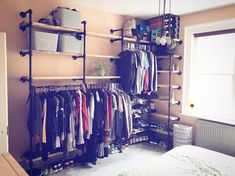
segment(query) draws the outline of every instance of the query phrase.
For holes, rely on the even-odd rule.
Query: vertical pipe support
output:
[[[83,25],[84,38],[83,41],[84,41],[83,44],[83,82],[86,86],[86,31],[87,33],[86,28],[86,21],[82,21]]]

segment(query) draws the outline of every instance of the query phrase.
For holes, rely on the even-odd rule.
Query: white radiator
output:
[[[223,124],[212,122],[202,120],[198,120],[198,121],[196,125],[196,138],[195,143],[196,141],[196,146],[198,146],[213,150],[231,155],[235,156],[235,127]]]

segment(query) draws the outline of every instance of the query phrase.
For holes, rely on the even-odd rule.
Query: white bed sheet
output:
[[[177,147],[159,157],[155,161],[151,161],[151,163],[145,163],[140,167],[119,174],[119,176],[235,176],[235,158],[227,155],[206,149],[199,147],[186,145],[184,146]]]

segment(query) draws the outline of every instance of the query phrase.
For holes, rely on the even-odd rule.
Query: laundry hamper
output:
[[[188,126],[180,124],[174,124],[173,127],[173,147],[175,147],[183,145],[192,145],[192,127],[190,126]]]

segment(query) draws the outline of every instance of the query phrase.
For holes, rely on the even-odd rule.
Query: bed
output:
[[[200,147],[192,146],[185,145],[185,146],[176,147],[158,158],[150,163],[146,163],[139,167],[131,170],[120,173],[119,176],[235,176],[235,158],[227,155],[206,149]]]

